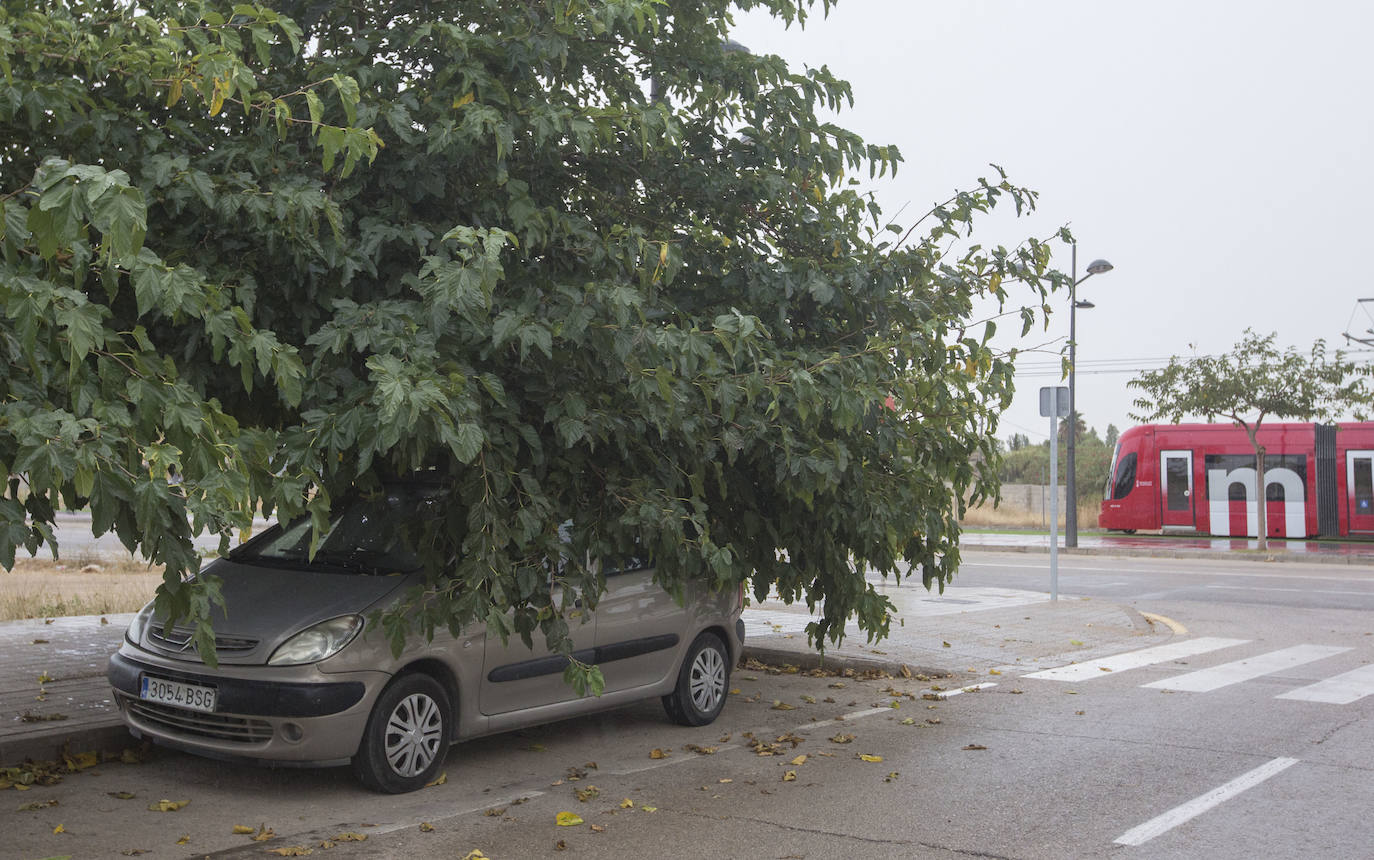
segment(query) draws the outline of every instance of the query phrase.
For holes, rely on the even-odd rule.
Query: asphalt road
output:
[[[987,677],[987,688],[938,700],[922,697],[936,681],[839,679],[738,670],[725,714],[713,726],[689,730],[666,723],[657,703],[459,745],[448,757],[446,782],[410,795],[383,798],[357,788],[346,770],[266,770],[157,751],[141,764],[107,764],[26,793],[6,792],[0,827],[7,834],[6,857],[116,857],[137,849],[158,857],[262,857],[264,849],[308,848],[321,857],[463,857],[475,849],[493,860],[534,857],[969,858],[1139,857],[1144,858],[1373,857],[1374,695],[1356,695],[1374,682],[1374,571],[1359,568],[1089,557],[1061,559],[1061,592],[1113,600],[1166,618],[1180,628],[1159,653],[1130,652],[1053,671]],[[1031,589],[1047,587],[1045,556],[969,553],[959,584]],[[233,826],[270,828],[278,838],[259,844]],[[175,813],[148,810],[159,799],[192,801]],[[575,812],[584,822],[560,828],[559,812]],[[365,842],[334,841],[341,833],[366,835]]]

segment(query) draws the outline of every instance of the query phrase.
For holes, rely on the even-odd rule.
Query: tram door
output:
[[[1162,511],[1161,522],[1164,528],[1195,528],[1195,520],[1192,501],[1193,485],[1192,451],[1161,451]]]
[[[1347,500],[1347,509],[1349,513],[1349,528],[1352,533],[1374,533],[1374,451],[1366,450],[1349,450],[1347,454],[1347,474],[1346,478]]]

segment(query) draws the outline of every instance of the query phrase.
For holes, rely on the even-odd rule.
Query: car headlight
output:
[[[141,646],[143,636],[155,607],[151,601],[137,613],[127,629],[125,635],[126,641],[135,646]]]
[[[325,621],[297,633],[277,648],[268,661],[268,665],[300,665],[318,662],[335,654],[348,644],[363,627],[364,621],[361,616],[349,615]]]

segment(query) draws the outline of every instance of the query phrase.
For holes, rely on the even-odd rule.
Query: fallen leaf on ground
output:
[[[426,784],[426,787],[432,787],[446,784],[447,780],[447,776],[446,771],[440,774],[436,779]]]
[[[783,774],[782,781],[786,782],[795,781],[797,776],[796,771],[792,770],[788,770]]]
[[[888,774],[885,778],[885,782],[890,782],[894,781],[899,777],[899,773],[894,771]]]
[[[808,757],[806,754],[802,754],[795,757],[790,763],[795,766],[799,766],[805,763]]]
[[[900,721],[900,725],[906,725],[910,726],[915,724],[915,719],[909,717]]]
[[[18,811],[35,811],[59,805],[59,801],[55,799],[50,799],[45,801],[38,801],[24,804],[18,807]]]
[[[120,852],[122,856],[140,856],[150,852],[144,849],[127,849]]]
[[[488,817],[499,817],[505,814],[506,810],[506,807],[501,807],[499,808],[492,808],[485,811],[484,815]]]
[[[559,826],[576,826],[585,823],[583,819],[574,813],[573,812],[559,812],[556,816],[556,824]]]
[[[876,763],[884,761],[882,755],[858,754],[858,758],[866,762]]]
[[[232,828],[231,833],[238,835],[250,835],[257,831],[253,827],[245,825],[234,825]]]
[[[592,824],[589,829],[594,832],[601,833],[605,832],[606,828],[602,825]]]
[[[59,824],[51,831],[55,834],[65,833],[65,828],[63,824]]]
[[[627,798],[620,803],[620,808],[624,809],[633,808],[635,804],[631,799]]]
[[[188,844],[191,840],[189,835],[184,835],[176,841],[176,844],[182,845]]]
[[[276,834],[272,829],[268,828],[264,824],[259,827],[258,831],[253,834],[252,840],[258,842],[268,841],[275,838]]]
[[[545,751],[544,745],[538,743],[534,743],[525,747],[526,751],[536,752],[540,752]]]
[[[590,784],[587,788],[576,790],[575,795],[580,802],[586,802],[591,799],[598,797],[600,793],[599,788]]]
[[[801,698],[804,702],[811,704],[815,704],[816,700],[814,696],[808,695],[802,695]]]
[[[973,750],[986,750],[987,747],[983,745],[974,743],[974,744],[965,745],[962,749],[966,751]]]
[[[190,800],[180,801],[174,801],[166,799],[162,799],[148,806],[149,811],[170,812],[175,812],[190,804]]]
[[[656,813],[658,810],[658,808],[653,806],[642,806],[641,808],[643,812],[650,813]]]
[[[427,822],[421,822],[418,829],[422,832],[427,833],[433,832],[435,828],[431,823]]]
[[[838,734],[829,738],[832,743],[841,744],[847,744],[855,740],[855,735],[851,734]]]
[[[308,856],[314,853],[314,849],[307,846],[296,845],[273,849],[263,849],[268,853],[284,856],[296,857],[297,856]]]
[[[795,709],[795,706],[783,702],[779,700],[775,700],[771,709],[776,710],[782,710],[782,711]]]
[[[473,850],[463,857],[462,860],[490,860],[481,850]]]
[[[716,753],[718,749],[717,747],[705,747],[694,744],[685,744],[684,749],[688,751],[694,752],[700,755],[710,755]]]
[[[134,793],[125,791],[117,791],[115,792],[107,792],[107,795],[116,799],[126,800],[135,798],[136,796]]]
[[[649,755],[650,759],[659,760],[669,757],[671,753],[660,748],[654,748]]]
[[[1070,644],[1076,646],[1081,646],[1084,644],[1082,641],[1074,639],[1076,640],[1070,640]]]

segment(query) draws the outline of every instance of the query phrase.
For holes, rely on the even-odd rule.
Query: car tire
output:
[[[368,788],[383,793],[397,794],[416,790],[433,781],[444,762],[453,732],[450,698],[444,686],[426,674],[407,674],[394,679],[383,691],[374,706],[357,753],[352,760],[353,771],[360,782]]]
[[[690,726],[704,726],[714,721],[724,707],[731,669],[729,651],[719,636],[711,632],[703,632],[692,643],[683,662],[674,691],[662,697],[663,706],[670,719],[679,724]]]

